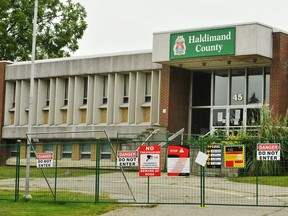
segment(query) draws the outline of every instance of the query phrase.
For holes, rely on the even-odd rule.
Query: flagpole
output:
[[[37,25],[38,4],[38,0],[35,0],[34,9],[33,29],[32,42],[32,48],[31,65],[30,84],[29,105],[28,129],[27,132],[27,145],[26,166],[26,174],[25,189],[25,193],[24,198],[27,199],[32,199],[32,197],[30,194],[29,186],[30,174],[30,160],[31,154],[30,156],[32,140],[31,139],[31,135],[33,122],[33,118],[34,112],[33,107],[34,97],[33,99],[34,93],[34,84],[35,64],[35,59],[36,45]]]

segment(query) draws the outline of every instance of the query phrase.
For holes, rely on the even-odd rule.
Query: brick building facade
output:
[[[179,31],[155,33],[153,37],[153,48],[152,52],[125,53],[108,56],[95,56],[79,58],[67,58],[36,61],[35,85],[36,111],[33,121],[33,130],[40,132],[63,132],[61,140],[90,140],[96,137],[94,133],[87,134],[71,135],[66,131],[95,130],[106,130],[111,139],[116,139],[119,133],[141,133],[157,129],[162,131],[177,132],[184,127],[185,133],[205,134],[216,129],[228,131],[242,129],[257,130],[260,123],[260,110],[262,106],[269,105],[277,116],[286,114],[288,106],[288,34],[265,25],[258,23],[249,23],[236,25]],[[29,111],[27,110],[29,90],[29,76],[30,62],[13,63],[1,62],[0,67],[0,120],[2,128],[0,135],[2,143],[14,143],[18,140],[25,144]],[[84,153],[80,144],[74,144],[69,151],[72,160],[80,160]],[[10,150],[6,148],[1,150],[0,160],[5,161],[9,156]],[[95,149],[90,148],[90,159],[95,161]],[[39,138],[43,141],[51,141],[51,137],[43,135]],[[59,158],[63,157],[65,151],[59,147]],[[25,159],[25,147],[21,151],[21,158]],[[45,149],[38,149],[41,153]]]
[[[288,99],[287,101],[288,95],[288,35],[280,32],[278,32],[273,34],[273,56],[270,67],[271,69],[271,76],[270,83],[271,81],[270,94],[270,106],[272,109],[274,114],[279,115],[285,115],[287,111],[288,105]]]

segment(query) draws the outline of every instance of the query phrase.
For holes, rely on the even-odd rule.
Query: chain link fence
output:
[[[261,140],[257,139],[229,140],[219,137],[206,137],[186,135],[170,140],[170,134],[158,134],[152,137],[147,141],[144,136],[130,134],[132,138],[124,139],[127,135],[119,134],[118,139],[113,141],[105,140],[96,140],[92,142],[66,142],[34,143],[31,147],[29,190],[34,200],[42,200],[98,203],[103,202],[143,204],[191,204],[203,206],[208,205],[236,205],[259,206],[288,206],[288,187],[287,183],[288,175],[288,140]],[[25,193],[26,158],[25,154],[26,144],[15,143],[8,145],[1,145],[2,158],[6,158],[0,167],[0,199],[17,200]],[[133,159],[134,163],[129,163],[119,166],[119,152],[136,152],[138,156],[140,146],[153,146],[161,144],[160,164],[161,176],[139,176],[140,157]],[[170,172],[176,167],[175,162],[182,156],[169,155],[168,146],[188,147],[189,151],[188,165],[182,166],[186,171],[183,176],[180,169],[178,176],[171,176]],[[199,157],[206,162],[205,167],[199,164]],[[268,145],[258,147],[260,143]],[[204,153],[204,160],[199,152]]]

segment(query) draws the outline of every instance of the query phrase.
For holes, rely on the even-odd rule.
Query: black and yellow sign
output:
[[[211,144],[207,146],[207,148],[206,152],[208,156],[207,163],[207,168],[221,168],[222,162],[222,146],[219,144]]]

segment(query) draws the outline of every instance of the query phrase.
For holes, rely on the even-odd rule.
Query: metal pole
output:
[[[30,169],[30,153],[31,139],[31,135],[30,135],[32,131],[33,117],[34,113],[33,110],[34,83],[35,63],[36,40],[37,24],[38,4],[38,0],[35,0],[34,11],[33,27],[32,44],[32,51],[31,64],[30,85],[29,106],[28,130],[27,132],[28,136],[27,143],[27,152],[26,161],[27,159],[26,166],[26,176],[25,189],[25,193],[24,198],[29,199],[33,198],[30,194],[29,189]]]

